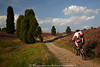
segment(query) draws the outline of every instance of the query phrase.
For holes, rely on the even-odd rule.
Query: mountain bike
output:
[[[82,48],[82,43],[78,43],[80,46],[79,47],[75,46],[73,48],[74,53],[78,56],[79,55],[81,55],[83,60],[86,60],[86,55],[87,57],[85,49]]]

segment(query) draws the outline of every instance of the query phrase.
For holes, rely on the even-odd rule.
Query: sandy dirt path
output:
[[[89,60],[84,61],[86,60],[81,60],[83,59],[79,56],[75,56],[75,54],[74,54],[70,51],[63,48],[58,47],[52,43],[46,43],[47,48],[53,53],[62,65],[65,65],[62,67],[100,67],[100,65]]]

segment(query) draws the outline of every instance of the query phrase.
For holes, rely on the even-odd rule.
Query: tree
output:
[[[94,29],[93,25],[91,28],[92,29]]]
[[[21,29],[22,21],[24,17],[23,15],[20,15],[17,20],[16,27],[16,33],[17,37],[21,39],[21,35],[22,37],[21,33]]]
[[[52,26],[51,33],[52,35],[56,35],[56,30],[55,26]]]
[[[71,33],[71,29],[70,26],[67,26],[66,31],[67,35],[69,33]]]
[[[29,39],[30,41],[31,39],[30,40],[28,36],[30,36],[29,31],[29,26],[30,28],[29,23],[29,17],[28,16],[24,16],[24,17],[21,23],[21,32],[20,36],[22,37],[20,37],[22,41],[26,42],[24,43],[29,43]]]
[[[43,39],[41,35],[42,33],[41,27],[39,25],[35,17],[34,11],[31,9],[26,9],[25,12],[24,16],[22,16],[20,15],[17,21],[16,30],[17,37],[21,39],[23,42],[28,43],[35,43],[37,38],[39,38],[42,42],[43,40]]]
[[[35,15],[32,9],[27,9],[25,12],[25,16],[27,20],[27,36],[28,34],[27,38],[29,43],[35,43],[36,41],[37,36],[38,37],[36,33],[36,29],[38,26],[39,25],[35,17]],[[29,22],[29,23],[28,24],[28,22]]]
[[[14,14],[13,9],[10,5],[7,9],[7,14],[6,25],[7,33],[11,33],[11,34],[15,32],[14,19]]]

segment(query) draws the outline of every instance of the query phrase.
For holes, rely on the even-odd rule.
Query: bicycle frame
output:
[[[86,58],[86,53],[84,49],[82,47],[82,43],[79,43],[80,46],[79,47],[75,46],[72,48],[74,48],[74,52],[77,56],[80,55],[81,55],[83,60],[87,59]]]

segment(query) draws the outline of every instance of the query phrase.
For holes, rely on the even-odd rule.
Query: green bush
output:
[[[34,11],[31,9],[26,9],[25,12],[24,16],[22,15],[20,15],[17,21],[16,27],[16,31],[17,37],[25,43],[35,43],[37,38],[39,38],[41,42],[42,40],[43,39],[41,35],[42,33],[41,27],[39,25],[35,17]],[[40,37],[41,37],[41,38],[40,39]]]
[[[71,33],[71,29],[70,26],[67,26],[66,31],[67,35],[69,33]]]
[[[52,35],[56,35],[56,30],[55,26],[52,26],[51,33]]]

